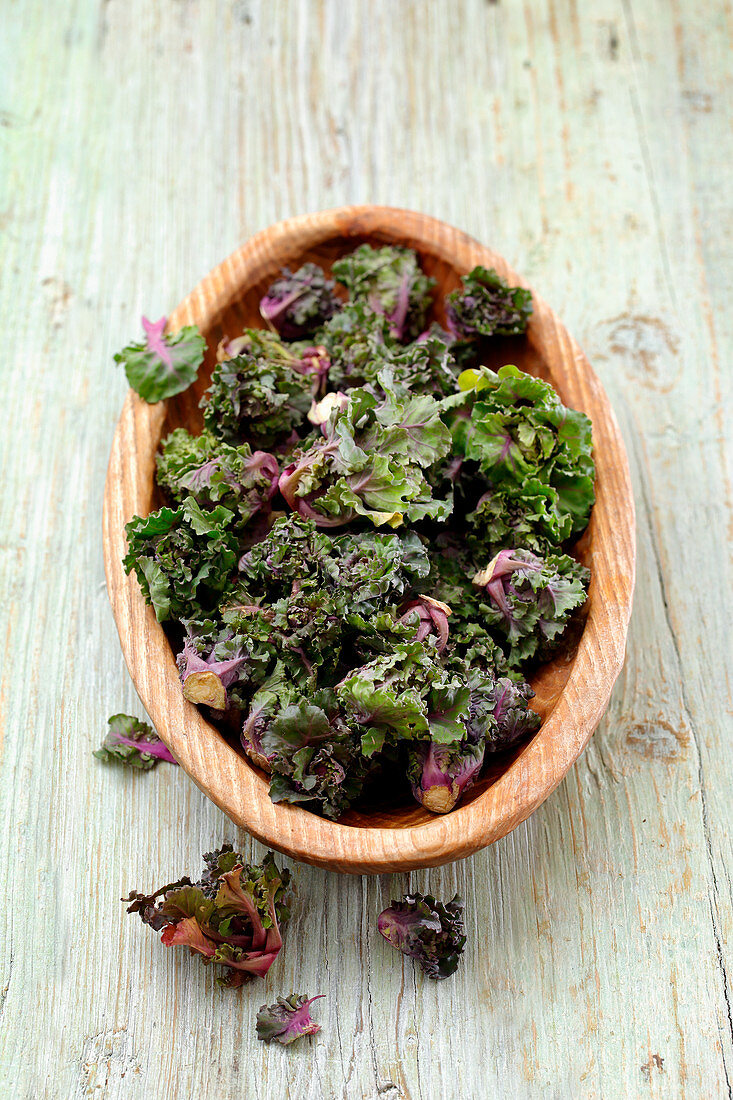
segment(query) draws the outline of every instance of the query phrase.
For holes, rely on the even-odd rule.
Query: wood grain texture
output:
[[[730,733],[731,509],[731,282],[728,130],[731,96],[731,12],[728,0],[499,0],[351,0],[159,0],[70,0],[65,5],[13,0],[3,7],[0,47],[0,314],[5,422],[0,438],[0,613],[5,656],[1,688],[0,857],[0,1097],[18,1098],[382,1100],[730,1097],[733,1077]],[[123,662],[104,584],[100,523],[106,461],[127,386],[110,355],[135,334],[140,313],[167,313],[215,263],[253,233],[293,213],[365,202],[409,207],[439,217],[498,249],[552,305],[597,368],[627,440],[637,511],[637,583],[625,665],[607,713],[586,751],[555,793],[509,836],[465,861],[429,871],[361,878],[296,867],[299,898],[284,952],[265,982],[234,995],[218,989],[196,960],[163,950],[152,933],[120,914],[119,896],[196,868],[200,853],[230,838],[258,858],[263,848],[235,829],[176,767],[137,776],[105,768],[90,756],[111,712],[142,712]],[[465,895],[470,933],[464,967],[449,982],[424,982],[375,933],[374,914],[407,887]],[[258,1005],[292,989],[318,993],[323,1034],[291,1050],[268,1050],[253,1038]]]
[[[268,779],[182,695],[174,654],[152,608],[146,604],[135,574],[126,574],[122,561],[127,549],[125,525],[134,515],[146,515],[156,507],[155,460],[161,441],[176,424],[200,431],[199,398],[208,386],[214,352],[223,335],[233,339],[246,326],[260,326],[258,301],[283,267],[295,270],[305,262],[317,262],[329,270],[334,259],[362,243],[406,245],[417,250],[424,271],[435,279],[438,303],[477,263],[497,270],[514,286],[521,281],[501,257],[445,223],[414,212],[379,206],[360,206],[291,218],[255,235],[202,280],[170,316],[170,329],[196,324],[207,339],[209,354],[195,386],[163,405],[151,406],[130,392],[112,442],[104,501],[104,553],[108,588],[125,658],[136,688],[159,733],[200,788],[234,821],[263,843],[295,858],[331,870],[355,873],[413,870],[447,863],[474,853],[518,826],[556,788],[587,743],[605,709],[623,660],[634,582],[635,548],[634,507],[626,454],[616,421],[600,384],[582,352],[547,305],[533,293],[534,311],[525,339],[498,341],[489,366],[498,367],[509,358],[520,368],[550,381],[569,407],[583,410],[592,420],[596,474],[596,500],[590,524],[576,551],[592,572],[582,634],[575,654],[564,653],[538,671],[532,704],[544,720],[539,733],[480,780],[457,810],[440,817],[417,805],[346,813],[335,823],[297,806],[270,801]]]

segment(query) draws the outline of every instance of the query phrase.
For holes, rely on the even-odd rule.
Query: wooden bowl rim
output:
[[[602,386],[583,353],[547,304],[533,291],[535,311],[531,325],[543,327],[543,345],[551,340],[569,373],[565,378],[575,397],[573,405],[592,416],[597,473],[597,498],[593,514],[593,568],[588,615],[568,680],[538,733],[498,779],[471,803],[422,824],[397,828],[369,828],[333,822],[294,805],[272,803],[262,778],[179,691],[173,652],[152,608],[146,605],[134,574],[127,576],[120,561],[125,551],[124,525],[139,490],[140,459],[151,436],[158,439],[166,404],[150,406],[129,390],[113,437],[104,497],[104,557],[108,590],[123,652],[135,687],[158,732],[192,779],[230,818],[264,844],[305,863],[352,873],[379,873],[438,865],[466,857],[500,838],[526,819],[552,792],[584,749],[605,709],[623,662],[635,573],[635,513],[626,454],[619,427]],[[229,306],[272,265],[272,254],[293,240],[300,252],[334,238],[368,237],[381,233],[427,249],[461,271],[480,263],[495,267],[515,285],[527,285],[500,257],[471,237],[437,219],[399,208],[366,205],[346,207],[290,218],[255,234],[204,278],[169,317],[172,330],[193,322],[209,328]],[[594,598],[603,580],[604,598]]]

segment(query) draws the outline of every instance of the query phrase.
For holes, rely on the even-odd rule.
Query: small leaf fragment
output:
[[[115,362],[124,366],[127,379],[131,387],[148,403],[155,403],[178,394],[189,387],[195,379],[204,357],[205,340],[196,326],[187,326],[175,333],[165,335],[166,317],[154,323],[143,317],[142,323],[146,336],[145,343],[128,345],[114,356]]]

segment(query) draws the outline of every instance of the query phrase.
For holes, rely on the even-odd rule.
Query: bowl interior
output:
[[[172,429],[182,426],[195,433],[203,427],[199,402],[208,385],[216,359],[216,347],[223,336],[236,337],[244,327],[263,327],[258,302],[284,265],[293,269],[308,261],[316,262],[330,272],[333,261],[365,242],[372,245],[405,244],[417,250],[424,271],[436,280],[432,320],[444,322],[443,296],[460,285],[460,277],[468,268],[460,268],[446,256],[445,246],[407,237],[396,228],[378,227],[345,235],[336,233],[304,246],[298,238],[283,242],[271,257],[262,259],[254,272],[248,267],[247,276],[241,283],[233,282],[224,294],[222,302],[201,327],[207,342],[207,358],[196,383],[181,395],[168,401],[165,417],[161,420],[156,446]],[[506,363],[514,363],[522,370],[550,381],[562,399],[566,400],[564,380],[554,368],[543,342],[542,330],[532,322],[525,337],[495,338],[485,344],[482,361],[494,370]],[[351,809],[338,820],[340,825],[374,829],[415,827],[435,820],[435,816],[413,801],[400,803],[369,800],[365,809]],[[530,679],[536,695],[531,705],[545,720],[551,713],[569,675],[582,627],[581,623],[570,649],[542,668]],[[462,803],[464,807],[481,798],[485,791],[528,749],[531,739],[512,752],[500,754]],[[588,565],[593,543],[593,522],[572,552]],[[226,740],[240,754],[267,791],[267,777],[246,758],[235,735]],[[151,479],[149,509],[157,508],[163,502]],[[210,726],[213,738],[223,733]]]

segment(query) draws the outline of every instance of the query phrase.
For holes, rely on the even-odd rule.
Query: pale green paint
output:
[[[0,604],[3,620],[1,840],[0,1096],[16,1099],[83,1097],[168,1100],[250,1098],[394,1100],[729,1096],[733,1061],[729,948],[731,932],[730,657],[730,498],[723,445],[730,426],[730,147],[730,5],[722,0],[423,0],[220,0],[4,1],[0,39],[0,306],[5,427],[0,436]],[[147,776],[106,769],[91,756],[110,712],[139,709],[124,667],[104,587],[99,520],[107,452],[126,386],[110,355],[136,333],[139,314],[167,312],[209,268],[254,231],[290,214],[364,200],[403,205],[445,218],[498,250],[539,289],[584,345],[610,393],[630,448],[640,520],[638,586],[626,669],[595,741],[561,787],[524,827],[479,856],[443,870],[359,880],[296,867],[300,898],[284,954],[264,985],[222,992],[195,960],[165,951],[139,922],[123,918],[119,895],[195,868],[200,853],[229,837],[258,853],[178,770],[163,766]],[[462,972],[443,984],[424,982],[379,939],[374,915],[408,885],[466,896],[470,936]],[[253,1039],[254,1013],[264,999],[293,990],[321,993],[322,1036],[292,1050],[267,1049]]]

